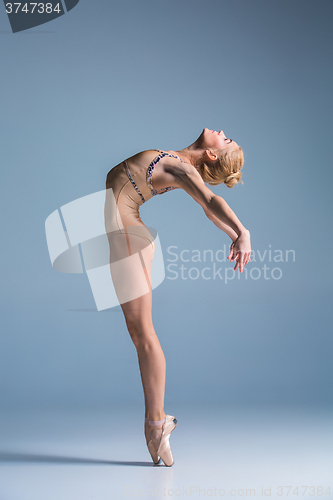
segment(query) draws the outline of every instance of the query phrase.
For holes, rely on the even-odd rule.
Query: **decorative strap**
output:
[[[156,421],[150,421],[149,419],[149,425],[153,426],[157,426],[162,424],[165,423],[166,419],[166,418],[165,416],[162,420]]]
[[[128,166],[126,160],[123,161],[125,168],[126,172],[129,179],[137,192],[140,196],[144,204],[145,200],[146,201],[143,196],[133,179],[129,171]]]
[[[176,189],[172,186],[166,188],[163,188],[158,190],[154,189],[152,182],[152,176],[155,165],[157,164],[159,160],[166,156],[177,158],[181,161],[179,157],[160,150],[155,150],[160,153],[157,157],[153,159],[153,160],[148,167],[147,172],[146,179],[149,186],[151,190],[153,196],[154,196],[158,194],[162,194],[170,190],[174,189]],[[157,192],[162,190],[162,193]]]

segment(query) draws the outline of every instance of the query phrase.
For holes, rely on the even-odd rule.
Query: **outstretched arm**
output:
[[[229,236],[233,242],[238,238],[238,236],[236,232],[229,226],[221,221],[214,215],[206,209],[204,209],[204,211],[206,215],[215,225]]]
[[[208,218],[214,222],[217,226],[230,236],[233,241],[228,258],[232,262],[236,260],[236,263],[234,268],[235,272],[239,268],[240,272],[243,272],[243,269],[250,260],[251,249],[250,236],[249,232],[240,222],[236,215],[228,205],[224,199],[212,193],[212,197],[207,205],[208,209],[204,207],[203,208]]]
[[[174,185],[185,190],[195,201],[201,205],[207,215],[216,225],[230,236],[233,241],[230,252],[228,257],[231,262],[236,260],[235,270],[239,269],[241,273],[245,265],[249,262],[251,250],[250,235],[249,231],[244,227],[235,214],[223,198],[214,194],[205,184],[197,170],[191,165],[182,163],[172,168],[175,179]]]

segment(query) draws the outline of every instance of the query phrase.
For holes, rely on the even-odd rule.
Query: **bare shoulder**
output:
[[[215,195],[206,185],[198,171],[192,164],[181,161],[179,158],[166,157],[166,160],[164,164],[164,171],[169,174],[171,174],[173,178],[172,185],[185,191],[198,203],[205,208],[209,202]]]
[[[184,178],[188,176],[193,176],[199,179],[203,182],[201,177],[194,166],[190,163],[184,162],[180,158],[176,156],[174,152],[167,151],[168,155],[164,157],[162,162],[163,164],[164,171],[171,174],[175,176],[175,182],[178,178],[180,181]]]

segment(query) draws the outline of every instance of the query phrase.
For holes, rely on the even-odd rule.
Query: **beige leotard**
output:
[[[154,237],[142,221],[140,217],[139,209],[142,204],[152,198],[154,195],[161,194],[175,188],[172,186],[158,190],[154,189],[152,182],[152,174],[155,166],[161,158],[168,156],[178,158],[177,156],[157,150],[158,154],[151,162],[148,167],[144,167],[135,171],[130,170],[126,160],[115,167],[108,174],[106,187],[107,189],[107,198],[105,214],[106,225],[108,234],[115,234],[119,233],[136,235],[145,240],[154,247]],[[129,249],[130,254],[132,249]]]

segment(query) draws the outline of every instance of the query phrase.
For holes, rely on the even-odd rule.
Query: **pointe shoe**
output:
[[[159,464],[161,460],[153,446],[152,440],[150,440],[147,444],[148,449],[150,453],[152,459],[155,465]],[[147,418],[145,418],[145,422],[148,424],[149,423],[149,419]]]
[[[162,433],[159,445],[156,451],[157,455],[161,458],[164,464],[169,467],[174,464],[174,459],[172,453],[170,442],[170,434],[175,428],[177,424],[177,420],[174,416],[166,415],[165,420],[162,426]],[[152,442],[150,441],[149,445]]]

